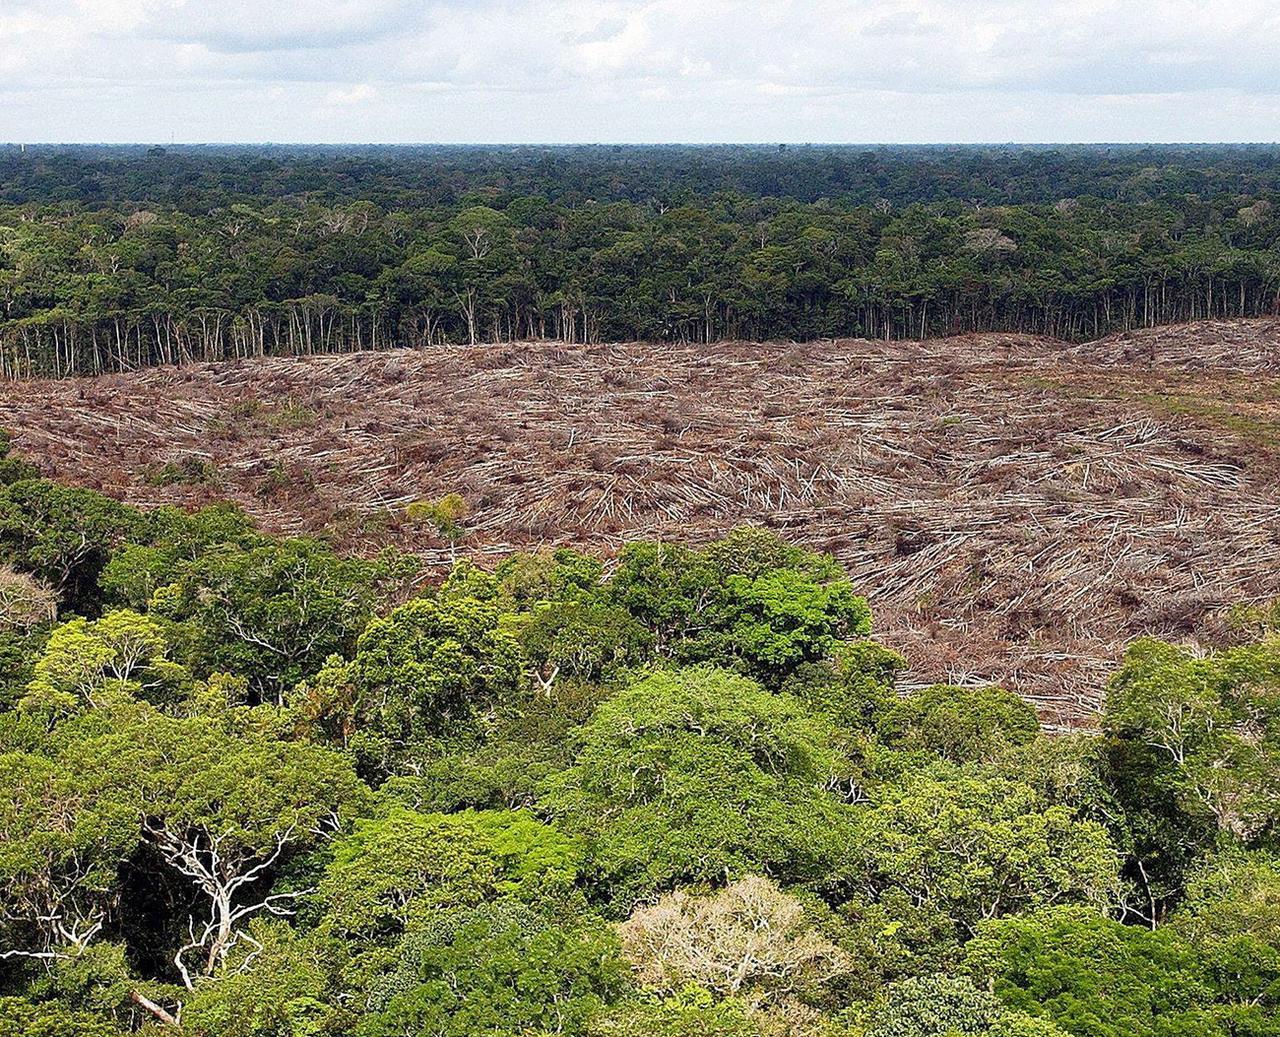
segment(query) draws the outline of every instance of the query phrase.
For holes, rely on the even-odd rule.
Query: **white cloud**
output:
[[[326,104],[334,106],[352,106],[364,104],[377,98],[379,91],[369,83],[360,83],[345,89],[337,88],[328,91],[325,97]]]
[[[772,140],[1263,139],[1276,137],[1280,99],[1273,44],[1280,36],[1280,6],[1267,0],[858,0],[317,0],[0,0],[0,139],[351,140]]]

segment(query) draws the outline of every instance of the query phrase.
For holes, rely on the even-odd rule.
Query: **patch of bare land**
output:
[[[1048,723],[1087,723],[1122,644],[1139,633],[1189,637],[1231,604],[1280,597],[1280,321],[1248,321],[1142,331],[1079,347],[1026,336],[996,334],[926,342],[568,346],[540,343],[221,363],[75,381],[0,385],[0,422],[50,475],[147,505],[234,499],[274,531],[326,533],[346,547],[368,551],[391,541],[441,559],[441,546],[401,521],[406,502],[459,491],[473,506],[468,547],[488,557],[518,548],[564,543],[606,551],[639,536],[699,542],[751,521],[839,556],[872,602],[880,638],[907,653],[912,681],[1000,682],[1034,699]]]

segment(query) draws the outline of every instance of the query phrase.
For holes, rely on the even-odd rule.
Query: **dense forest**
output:
[[[82,148],[0,147],[0,367],[7,376],[83,374],[188,360],[549,338],[567,341],[921,337],[977,330],[1018,330],[1074,339],[1188,319],[1280,313],[1280,147],[852,148],[821,147],[309,148]]]
[[[700,549],[637,541],[610,564],[567,549],[512,556],[486,569],[466,557],[463,501],[420,501],[407,516],[462,551],[443,582],[426,582],[412,557],[343,558],[319,540],[270,538],[234,508],[136,510],[95,492],[48,482],[0,441],[0,1036],[113,1037],[132,1032],[218,1037],[534,1037],[1262,1037],[1280,1032],[1280,610],[1252,609],[1210,654],[1145,639],[1134,644],[1111,680],[1098,731],[1046,738],[1026,703],[999,688],[935,686],[899,693],[900,657],[873,640],[869,606],[835,561],[747,527]]]

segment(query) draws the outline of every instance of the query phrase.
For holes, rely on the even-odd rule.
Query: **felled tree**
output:
[[[676,890],[651,905],[638,908],[619,928],[624,953],[642,984],[672,994],[691,982],[723,996],[740,997],[756,1006],[811,992],[850,968],[846,954],[818,932],[801,903],[762,876],[748,876],[711,895],[698,897]]]

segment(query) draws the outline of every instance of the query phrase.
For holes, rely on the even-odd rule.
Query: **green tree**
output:
[[[780,682],[801,665],[831,656],[846,638],[866,636],[870,631],[870,611],[833,559],[792,547],[766,531],[744,528],[700,552],[654,542],[629,545],[621,554],[619,566],[609,586],[609,597],[653,631],[658,652],[682,663],[708,662],[744,671],[768,682]]]
[[[233,1037],[309,1037],[350,1032],[358,1015],[342,1004],[341,968],[346,956],[342,944],[315,932],[300,932],[283,920],[257,917],[248,924],[243,941],[230,952],[215,982],[202,984],[184,1001],[181,1018],[184,1029],[193,1033]]]
[[[1008,1009],[992,994],[976,989],[968,979],[934,974],[907,979],[892,985],[876,1001],[869,1012],[865,1031],[866,1037],[961,1037],[965,1035],[989,1035],[993,1037],[1064,1037],[1063,1031],[1052,1024]]]
[[[117,610],[91,622],[79,616],[51,630],[43,653],[34,665],[33,675],[21,704],[23,710],[51,721],[83,708],[93,708],[131,699],[145,699],[159,703],[171,702],[191,681],[186,669],[169,659],[169,649],[163,630],[153,619],[129,610]]]
[[[0,1037],[123,1037],[127,1031],[120,1027],[112,1020],[95,1014],[71,1010],[55,1002],[35,1003],[16,997],[0,997]]]
[[[334,656],[299,695],[299,708],[309,725],[353,749],[368,767],[386,771],[414,745],[432,737],[467,734],[501,702],[512,699],[522,686],[523,660],[518,643],[503,623],[504,615],[499,603],[468,597],[431,597],[415,599],[391,612],[387,617],[373,620],[361,634],[350,663]]]
[[[831,725],[788,696],[768,693],[751,680],[706,667],[650,675],[603,703],[587,723],[573,733],[575,765],[549,780],[541,803],[567,829],[588,839],[590,865],[600,889],[624,910],[636,900],[687,883],[715,883],[756,870],[793,881],[821,881],[841,865],[851,832],[852,810],[837,791],[847,774]]]
[[[546,694],[550,694],[557,678],[563,676],[580,680],[605,680],[623,668],[637,666],[647,661],[652,653],[653,638],[649,631],[622,608],[585,597],[576,601],[552,601],[535,604],[519,630],[519,639],[535,680]]]
[[[1209,810],[1220,828],[1247,842],[1276,824],[1280,788],[1280,641],[1272,640],[1198,657],[1190,651],[1146,638],[1129,648],[1123,665],[1109,684],[1103,720],[1105,730],[1114,738],[1144,746],[1165,763],[1187,804]]]
[[[954,763],[989,760],[997,757],[1011,745],[1024,744],[1040,735],[1040,726],[1034,709],[1016,694],[994,687],[967,688],[944,685],[935,685],[913,692],[883,712],[877,728],[880,739],[895,750],[935,753]]]
[[[245,921],[258,914],[288,914],[300,893],[293,890],[269,891],[269,881],[292,857],[323,842],[338,830],[349,813],[364,808],[369,794],[341,755],[319,746],[280,740],[276,722],[263,723],[249,710],[232,711],[224,717],[171,718],[143,707],[130,707],[100,725],[85,724],[85,736],[69,743],[59,758],[100,788],[130,790],[135,804],[134,831],[140,831],[173,875],[185,881],[202,902],[203,919],[192,913],[185,928],[188,938],[172,957],[186,987],[193,988],[200,977],[214,975],[246,934]]]
[[[584,1034],[591,1019],[625,989],[626,969],[618,954],[616,938],[607,926],[587,918],[571,924],[550,919],[534,908],[516,901],[500,900],[468,907],[442,910],[422,918],[398,944],[391,968],[373,985],[368,998],[370,1011],[355,1031],[361,1037],[392,1037],[407,1033],[429,1033],[449,1037],[495,1037],[536,1033]]]
[[[1266,1034],[1268,1029],[1235,1031],[1216,1014],[1217,993],[1194,948],[1166,929],[1154,930],[1120,924],[1096,913],[1069,907],[1056,907],[1022,917],[1009,917],[985,923],[966,951],[968,969],[980,985],[989,984],[997,996],[1011,1007],[1044,1017],[1075,1037],[1152,1037],[1173,1033],[1216,1037],[1238,1032]]]
[[[867,897],[889,889],[902,889],[916,905],[931,905],[952,919],[962,930],[972,931],[982,920],[1062,902],[1084,903],[1100,911],[1116,903],[1119,893],[1119,859],[1100,823],[1079,819],[1069,807],[1046,803],[1034,789],[1020,781],[941,771],[913,775],[879,790],[875,806],[861,814],[854,836],[858,861],[850,873],[855,891]]]
[[[350,651],[378,602],[380,581],[390,574],[383,563],[341,558],[316,540],[288,539],[242,549],[234,544],[216,545],[183,567],[175,581],[157,589],[150,600],[151,611],[173,622],[175,655],[201,677],[223,671],[248,678],[256,695],[266,701],[281,701],[286,690],[318,671],[329,655]]]
[[[118,871],[140,843],[136,794],[129,783],[116,786],[90,771],[79,769],[73,759],[65,761],[38,753],[17,752],[0,755],[0,917],[4,948],[0,958],[35,958],[46,961],[77,955],[90,945],[119,909],[121,894]]]
[[[581,851],[574,841],[524,812],[485,811],[427,815],[396,806],[382,816],[357,823],[353,832],[335,844],[332,860],[318,889],[328,930],[345,937],[363,940],[383,939],[403,932],[411,923],[443,908],[473,906],[504,896],[533,901],[570,890],[580,865]]]
[[[19,482],[39,478],[39,470],[33,465],[19,457],[13,456],[11,448],[11,435],[5,430],[0,428],[0,486],[6,486]]]
[[[25,480],[0,488],[0,559],[33,575],[58,591],[65,610],[90,613],[99,605],[97,580],[112,551],[123,544],[141,520],[136,511],[90,490],[67,487],[40,480]]]
[[[406,510],[407,516],[413,522],[429,524],[439,536],[449,544],[451,561],[457,562],[457,547],[465,535],[466,529],[464,523],[469,511],[468,505],[463,497],[456,492],[447,494],[435,501],[416,501],[410,504]]]

